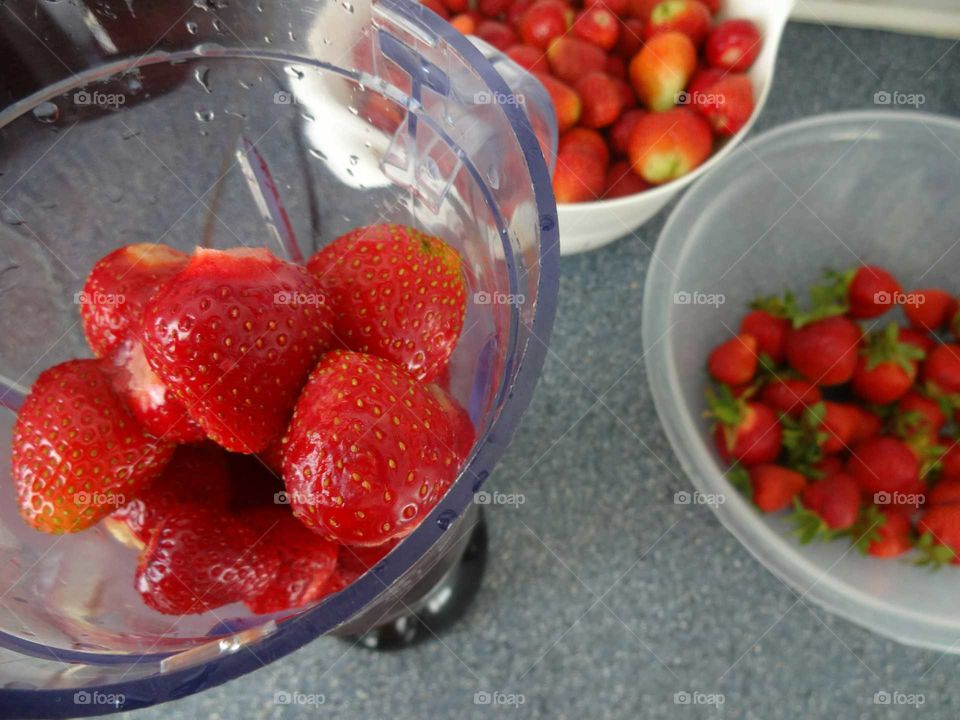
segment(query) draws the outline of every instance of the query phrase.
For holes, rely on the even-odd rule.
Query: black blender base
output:
[[[404,604],[417,610],[399,616],[388,622],[377,626],[361,634],[341,636],[340,639],[370,650],[387,651],[402,650],[439,635],[461,618],[472,603],[480,588],[486,564],[488,548],[488,535],[486,522],[482,513],[471,533],[462,557],[426,595],[418,598],[403,599]]]

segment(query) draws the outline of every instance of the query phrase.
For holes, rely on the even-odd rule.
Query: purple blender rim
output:
[[[87,716],[140,708],[184,697],[223,683],[277,660],[350,619],[382,593],[442,537],[449,525],[464,512],[506,448],[530,400],[544,362],[558,302],[559,280],[559,229],[550,176],[537,139],[528,118],[518,104],[499,105],[512,126],[531,177],[540,235],[537,301],[525,346],[513,349],[519,360],[511,369],[513,378],[503,392],[504,401],[483,436],[476,443],[470,460],[446,495],[412,533],[374,569],[325,602],[280,624],[273,633],[255,642],[256,653],[244,645],[239,651],[190,667],[138,679],[89,687],[53,689],[0,688],[0,717]],[[444,41],[471,65],[490,90],[508,96],[512,91],[479,50],[471,42],[433,12],[411,0],[380,0],[382,4]],[[75,704],[75,693],[85,690],[124,695],[125,701],[121,707]],[[40,95],[50,92],[50,87],[16,104],[35,103]],[[520,321],[518,309],[514,308],[514,329]],[[82,653],[83,660],[92,661],[97,655]],[[513,331],[510,343],[516,343],[517,331]],[[58,651],[62,657],[77,655]]]

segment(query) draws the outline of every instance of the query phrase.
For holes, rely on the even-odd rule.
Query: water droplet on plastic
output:
[[[349,157],[349,161],[351,165],[355,166],[357,165],[359,161],[359,157],[356,155],[352,155]]]
[[[352,105],[348,105],[347,108],[350,113],[356,116],[360,115],[359,114],[359,109],[356,107]]]
[[[272,37],[269,35],[264,35],[263,40],[265,44],[271,44],[272,42]]]
[[[55,103],[48,101],[40,104],[32,110],[35,118],[41,122],[48,123],[55,123],[59,118],[59,108]]]
[[[294,41],[298,40],[295,34],[292,30],[288,32],[288,34],[289,40]]]
[[[49,210],[57,208],[60,204],[56,201],[52,200],[45,200],[40,203],[41,209]]]
[[[239,118],[240,119],[246,119],[247,115],[237,110],[228,107],[224,109],[224,113],[227,115]]]
[[[196,34],[198,31],[198,24],[194,21],[187,21],[185,25],[186,29],[189,34]]]
[[[286,65],[284,68],[285,72],[290,76],[296,79],[302,79],[306,76],[304,72],[301,68],[291,65]]]
[[[248,90],[252,88],[253,84],[249,82],[242,79],[241,79],[239,80],[238,81],[239,85],[244,89]]]
[[[257,2],[256,7],[257,12],[263,13],[264,9],[264,3],[262,2]]]
[[[3,207],[0,211],[0,218],[7,224],[16,226],[23,224],[23,220],[17,212],[11,208],[7,207]]]
[[[120,202],[123,198],[124,193],[120,187],[109,185],[104,188],[104,193],[108,200],[115,203]]]
[[[315,122],[316,119],[314,115],[307,111],[301,112],[301,116],[305,121],[310,122]]]
[[[349,13],[354,13],[355,9],[353,4],[345,1],[342,5],[345,10]]]
[[[457,518],[457,513],[451,509],[443,510],[437,519],[437,524],[440,529],[445,531],[449,529]]]
[[[202,122],[209,122],[213,120],[215,116],[214,112],[211,110],[199,110],[194,113],[197,119]]]
[[[308,153],[312,156],[318,159],[325,160],[329,159],[323,151],[313,148],[308,148]]]
[[[194,72],[194,78],[207,93],[211,93],[211,89],[209,83],[209,75],[210,71],[208,67],[204,66],[198,66]]]

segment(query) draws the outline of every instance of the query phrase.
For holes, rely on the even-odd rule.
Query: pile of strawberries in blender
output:
[[[751,117],[755,104],[753,84],[746,74],[762,48],[761,32],[750,19],[732,18],[716,21],[714,15],[721,11],[721,0],[586,0],[582,3],[563,0],[423,0],[423,4],[450,21],[461,33],[475,35],[500,50],[539,79],[552,99],[560,134],[553,186],[559,204],[625,197],[684,176],[708,159],[717,143],[737,133]]]
[[[376,225],[350,230],[300,265],[280,259],[264,248],[196,249],[191,256],[161,244],[128,245],[96,262],[79,297],[83,329],[94,358],[72,359],[41,372],[19,410],[12,439],[12,475],[22,519],[39,531],[58,534],[85,531],[101,521],[116,538],[140,551],[133,585],[148,606],[164,614],[193,614],[241,601],[254,613],[278,612],[311,603],[342,589],[375,564],[422,521],[453,482],[472,447],[475,431],[469,417],[445,389],[449,361],[461,334],[466,308],[466,286],[459,254],[440,239],[401,225]]]
[[[898,557],[913,550],[912,560],[932,567],[960,562],[960,345],[960,314],[956,297],[940,287],[905,291],[894,276],[881,266],[864,266],[842,273],[828,273],[824,282],[811,288],[809,305],[805,310],[793,295],[757,299],[742,320],[736,335],[714,348],[708,359],[708,373],[717,384],[707,392],[717,451],[732,466],[728,476],[763,512],[789,511],[801,542],[844,538],[872,557]],[[903,325],[883,316],[895,308],[902,309]]]

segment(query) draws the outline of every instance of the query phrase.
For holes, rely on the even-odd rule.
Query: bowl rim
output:
[[[952,628],[944,626],[942,616],[932,616],[883,600],[836,577],[831,571],[839,559],[824,572],[805,557],[800,546],[774,531],[738,491],[725,493],[726,502],[709,506],[722,525],[765,567],[784,584],[828,610],[866,629],[904,644],[949,653],[960,653],[960,616]],[[669,260],[689,251],[680,217],[690,215],[689,209],[696,207],[704,190],[702,182],[683,197],[671,213],[652,252],[661,260],[650,264],[645,281],[642,318],[642,344],[647,363],[647,376],[657,413],[669,442],[685,474],[696,489],[706,492],[729,485],[713,454],[699,437],[701,419],[692,417],[682,400],[676,366],[670,360],[673,335],[671,326],[658,337],[653,337],[658,319],[677,279],[658,266],[672,267]],[[948,127],[960,135],[960,119],[921,111],[856,110],[810,116],[772,128],[746,142],[728,162],[731,167],[739,160],[762,154],[763,148],[797,132],[819,126],[876,125],[887,122],[911,122]]]

